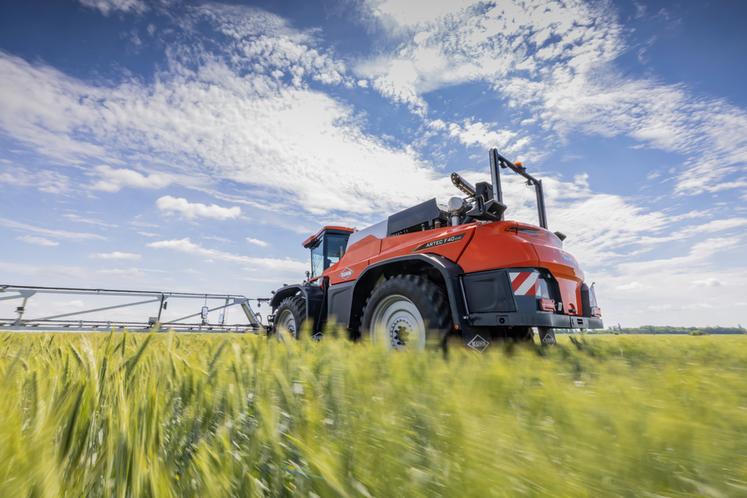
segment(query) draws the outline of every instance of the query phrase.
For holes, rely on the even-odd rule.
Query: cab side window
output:
[[[345,253],[347,242],[350,235],[338,235],[327,235],[326,240],[327,249],[326,254],[326,259],[324,267],[325,269],[332,265],[337,263]]]

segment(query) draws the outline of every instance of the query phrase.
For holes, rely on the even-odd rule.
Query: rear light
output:
[[[546,298],[542,298],[538,299],[538,306],[541,311],[545,311],[554,312],[556,308],[556,304],[554,300]]]
[[[535,287],[535,296],[537,297],[538,307],[541,311],[555,312],[556,308],[556,303],[551,297],[548,283],[541,275],[537,280]]]

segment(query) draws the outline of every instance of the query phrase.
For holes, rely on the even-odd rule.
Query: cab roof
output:
[[[303,247],[308,248],[314,245],[319,238],[327,231],[340,233],[345,234],[345,233],[349,234],[357,231],[353,228],[341,226],[327,225],[329,226],[325,226],[313,235],[306,239],[303,243]]]

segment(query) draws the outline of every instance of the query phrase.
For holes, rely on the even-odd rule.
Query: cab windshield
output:
[[[322,241],[319,241],[316,246],[311,248],[311,278],[315,278],[321,275],[324,269],[324,245]]]

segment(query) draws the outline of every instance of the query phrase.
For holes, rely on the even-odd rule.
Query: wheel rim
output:
[[[290,311],[286,309],[281,312],[276,319],[276,323],[278,328],[282,328],[286,330],[290,333],[295,337],[296,335],[296,323],[295,318]]]
[[[373,341],[384,343],[388,348],[400,350],[405,349],[424,349],[426,342],[425,324],[422,315],[414,303],[403,295],[389,295],[377,304],[372,315],[370,334]]]

